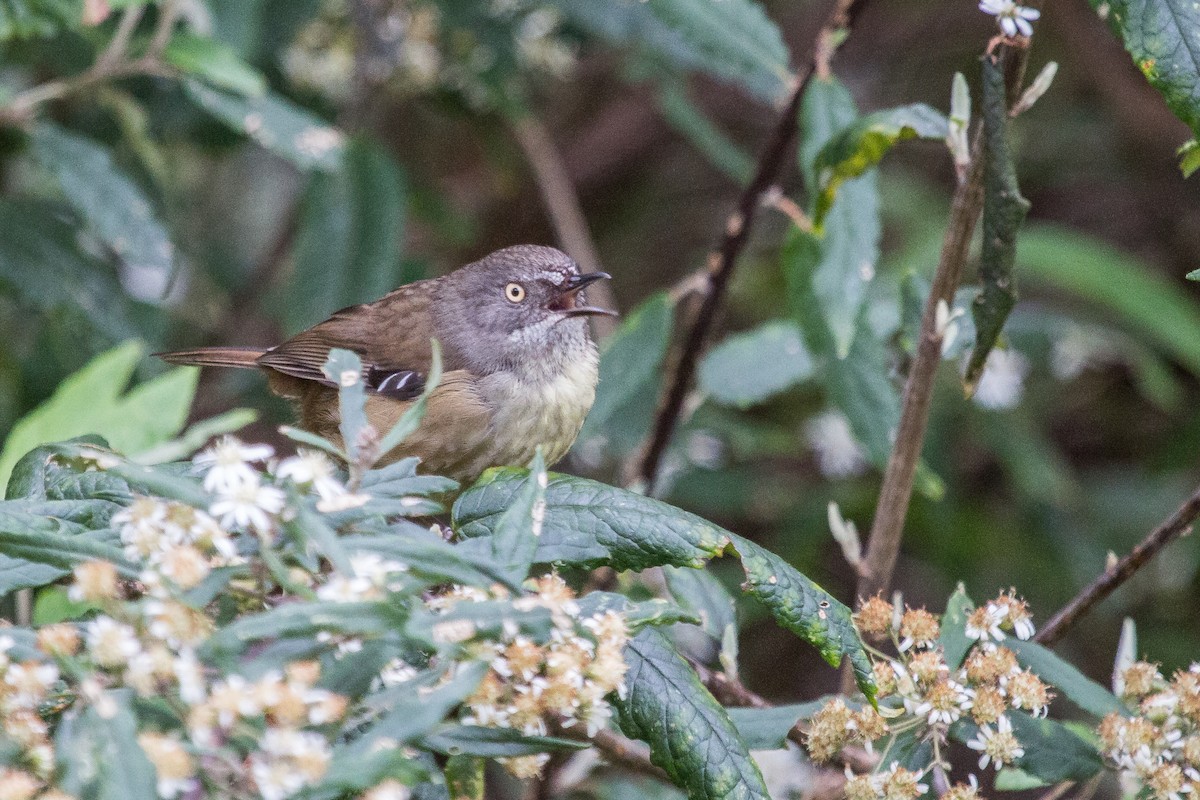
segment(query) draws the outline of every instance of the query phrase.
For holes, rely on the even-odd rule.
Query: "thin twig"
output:
[[[698,358],[721,305],[738,257],[746,244],[763,197],[770,191],[785,163],[798,129],[798,110],[805,90],[814,73],[825,70],[839,32],[849,29],[867,0],[836,0],[814,43],[802,75],[798,78],[769,139],[758,158],[753,178],[743,191],[727,221],[719,245],[709,256],[705,272],[706,283],[699,308],[669,367],[667,387],[661,397],[651,434],[643,449],[638,473],[647,493],[652,495],[662,457],[677,425],[695,370]]]
[[[650,761],[650,751],[647,745],[627,738],[607,729],[601,729],[591,738],[587,737],[586,731],[580,730],[577,726],[555,730],[557,735],[589,743],[602,753],[609,763],[655,778],[668,784],[675,785],[664,771]]]
[[[923,313],[917,350],[903,392],[901,415],[892,451],[885,469],[879,500],[868,541],[865,562],[866,573],[858,580],[857,597],[865,598],[887,589],[890,584],[898,556],[917,466],[925,439],[936,373],[941,361],[942,333],[937,330],[936,313],[939,302],[952,303],[959,285],[983,202],[983,139],[981,125],[977,129],[971,149],[971,165],[964,178],[956,187],[939,261]],[[1007,92],[1010,104],[1014,101],[1023,78],[1028,56],[1027,40],[1000,40],[1002,46],[998,56],[1005,64]]]
[[[1036,635],[1036,641],[1043,644],[1051,644],[1059,640],[1077,620],[1129,579],[1168,544],[1190,532],[1193,523],[1200,515],[1200,488],[1197,488],[1174,513],[1157,526],[1136,546],[1126,555],[1102,573],[1062,608],[1052,616]]]
[[[175,24],[183,10],[180,0],[165,0],[159,7],[158,17],[152,38],[146,53],[148,58],[156,59],[160,56],[167,46],[173,33]]]
[[[112,39],[96,61],[93,69],[100,70],[107,70],[124,59],[130,41],[145,11],[145,6],[136,4],[127,7],[121,16]]]
[[[576,260],[583,272],[602,271],[601,263],[565,162],[546,127],[534,116],[526,115],[510,120],[510,128],[533,172],[548,215],[553,226],[560,246]],[[592,301],[606,308],[616,309],[615,300],[610,287],[603,283],[595,283],[587,290]],[[593,317],[594,330],[598,338],[606,337],[616,329],[616,320],[610,317]]]

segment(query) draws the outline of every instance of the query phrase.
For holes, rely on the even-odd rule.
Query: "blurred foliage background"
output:
[[[623,325],[605,334],[605,376],[592,418],[563,469],[620,483],[649,425],[675,320],[689,311],[688,277],[704,264],[788,88],[790,54],[806,52],[824,13],[819,3],[694,0],[528,2],[524,0],[192,0],[146,4],[131,0],[5,0],[0,6],[0,432],[9,430],[93,356],[131,338],[154,350],[200,345],[273,344],[339,309],[518,242],[559,243],[588,267],[608,270]],[[897,582],[907,602],[939,609],[960,579],[977,598],[1014,585],[1044,618],[1179,503],[1197,477],[1200,299],[1182,277],[1200,261],[1200,189],[1180,175],[1174,152],[1190,135],[1084,0],[1047,5],[1032,41],[1031,74],[1051,60],[1061,65],[1051,91],[1013,124],[1018,173],[1032,208],[1018,246],[1021,295],[987,391],[964,401],[954,356],[941,371],[925,456],[928,471],[912,507]],[[854,408],[868,390],[839,382],[793,319],[798,297],[781,250],[792,222],[769,209],[734,275],[730,301],[665,464],[661,495],[777,551],[848,603],[856,578],[829,533],[827,503],[867,529],[879,487],[879,459],[853,441],[886,424],[907,359],[912,303],[937,260],[955,168],[941,144],[902,145],[851,194],[848,272],[865,270],[864,311],[880,407]],[[833,67],[863,112],[921,101],[945,111],[956,70],[978,95],[978,58],[996,26],[969,1],[910,0],[867,5]],[[1060,652],[1106,683],[1123,616],[1138,620],[1141,650],[1174,669],[1200,652],[1198,549],[1186,538],[1075,628]],[[835,687],[837,675],[818,668],[816,655],[766,620],[747,619],[740,644],[745,682],[771,699],[810,697]],[[246,437],[282,444],[274,428],[291,417],[259,375],[211,371],[200,376],[192,420],[247,406],[262,412]],[[782,195],[810,208],[808,163],[787,170]],[[854,332],[857,304],[826,307],[830,328]],[[146,401],[122,408],[127,422],[176,413]],[[818,144],[819,107],[808,108],[802,153]],[[163,366],[141,359],[135,381],[163,372]],[[569,220],[576,202],[595,252]]]

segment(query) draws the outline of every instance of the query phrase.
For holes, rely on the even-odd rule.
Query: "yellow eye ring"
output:
[[[511,282],[506,285],[504,291],[504,296],[509,302],[516,303],[522,302],[526,296],[526,292],[523,286],[519,283]]]

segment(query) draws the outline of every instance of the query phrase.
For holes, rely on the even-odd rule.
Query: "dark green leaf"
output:
[[[688,97],[682,81],[665,78],[659,84],[658,106],[667,122],[680,133],[718,169],[739,185],[747,184],[753,175],[754,161],[721,131]]]
[[[333,528],[303,500],[293,493],[291,507],[296,514],[293,518],[284,522],[284,527],[302,542],[310,541],[320,550],[337,571],[348,576],[353,574],[353,569],[344,545]]]
[[[646,629],[635,636],[626,647],[625,656],[629,669],[626,677],[627,697],[618,703],[620,725],[626,735],[645,741],[651,746],[651,761],[666,771],[676,784],[687,790],[690,798],[730,799],[770,798],[761,774],[725,710],[715,700],[686,661],[673,650],[668,640],[658,630]]]
[[[28,306],[47,312],[68,310],[86,323],[105,344],[139,336],[141,330],[136,315],[137,305],[130,300],[121,287],[112,265],[82,248],[78,236],[78,223],[65,207],[38,201],[0,199],[0,285]]]
[[[727,711],[740,736],[750,750],[778,749],[786,747],[787,737],[791,730],[799,720],[810,717],[824,705],[824,701],[815,701],[807,703],[785,705],[763,708],[729,708]]]
[[[975,608],[973,601],[967,596],[964,585],[960,583],[953,594],[948,599],[945,612],[941,619],[939,640],[942,646],[946,662],[952,670],[957,669],[962,663],[974,642],[965,635],[965,626],[967,617]]]
[[[49,122],[42,122],[35,127],[32,137],[33,149],[39,160],[59,181],[65,198],[79,213],[119,259],[131,267],[154,270],[164,274],[171,274],[174,258],[174,249],[165,226],[160,222],[151,203],[139,187],[114,164],[109,149],[85,137],[77,135]]]
[[[251,643],[265,639],[312,636],[323,631],[338,634],[371,636],[385,634],[401,627],[405,620],[403,610],[385,602],[340,602],[317,601],[292,603],[258,614],[239,618],[236,622],[226,626],[209,639],[204,648],[213,652],[239,652]]]
[[[372,722],[366,737],[369,741],[384,738],[404,743],[425,735],[444,721],[445,717],[475,690],[488,670],[487,664],[478,662],[461,666],[450,681],[428,690],[434,683],[417,678],[384,691],[387,697],[381,705],[372,699],[372,707],[380,709],[383,713]],[[424,690],[418,691],[419,686],[424,686]]]
[[[509,582],[519,583],[528,575],[544,525],[547,476],[540,447],[529,472],[513,501],[498,519],[490,538],[493,562],[508,578]]]
[[[97,559],[111,562],[128,577],[134,577],[138,574],[135,565],[127,561],[122,550],[116,543],[116,534],[111,531],[87,531],[81,526],[48,517],[8,510],[0,505],[0,550],[6,558],[31,562],[60,570],[50,581],[65,573],[84,561]],[[44,578],[53,575],[49,570],[21,570],[18,564],[7,564],[2,576],[7,580],[16,581],[33,577]],[[0,586],[0,595],[23,586]]]
[[[401,279],[401,254],[406,214],[406,178],[387,152],[367,138],[352,138],[330,171],[313,174],[302,201],[296,245],[294,270],[283,294],[281,308],[286,328],[300,330],[325,318],[330,310],[373,300],[394,289]]]
[[[811,289],[817,301],[814,309],[824,321],[833,342],[832,355],[844,359],[856,334],[856,322],[863,304],[867,287],[873,278],[880,251],[881,227],[877,178],[874,172],[863,175],[869,164],[858,171],[841,176],[828,190],[827,206],[820,205],[825,194],[817,198],[817,234],[802,234],[813,239],[809,247],[817,253],[810,266]],[[859,119],[857,109],[849,92],[835,77],[817,77],[811,81],[802,103],[800,117],[800,161],[809,187],[830,179],[836,167],[825,164],[822,159],[831,148],[836,149],[845,137],[863,128],[872,130],[867,123],[875,116]],[[838,194],[837,187],[844,179],[846,184]],[[817,354],[828,354],[827,350],[817,350]],[[811,344],[825,337],[820,334]]]
[[[1082,674],[1077,668],[1060,658],[1050,650],[1032,641],[1011,640],[1006,645],[1016,653],[1019,662],[1057,689],[1078,708],[1099,718],[1113,712],[1128,716],[1130,712],[1119,699],[1104,687]]]
[[[163,53],[164,60],[184,73],[195,76],[217,88],[231,91],[242,95],[261,96],[266,92],[267,84],[264,76],[240,58],[237,53],[224,44],[211,38],[183,33],[175,33]]]
[[[581,618],[596,616],[610,610],[621,614],[626,620],[631,630],[636,631],[647,625],[666,625],[682,622],[695,624],[699,623],[699,616],[664,600],[658,599],[634,601],[621,594],[597,591],[589,593],[578,599]]]
[[[449,755],[471,755],[492,758],[521,756],[547,752],[581,750],[589,746],[586,742],[547,736],[530,736],[513,729],[495,728],[461,725],[446,725],[423,737],[422,745],[432,751]]]
[[[813,162],[812,173],[816,178],[816,186],[819,193],[815,202],[814,224],[820,229],[827,213],[832,206],[840,185],[846,179],[859,176],[878,164],[890,149],[898,142],[914,138],[944,141],[948,132],[948,121],[944,115],[925,104],[913,104],[870,114],[854,121],[840,131],[821,147]]]
[[[15,39],[49,37],[64,29],[82,28],[83,0],[3,0],[0,4],[0,42]]]
[[[814,366],[812,358],[804,345],[797,325],[789,321],[772,321],[746,333],[732,335],[706,355],[699,365],[698,384],[714,401],[743,408],[757,404],[812,376]]]
[[[343,545],[352,552],[363,550],[394,558],[408,565],[412,572],[436,583],[448,582],[485,588],[498,582],[520,592],[520,584],[511,582],[480,554],[472,554],[467,547],[449,545],[424,528],[414,528],[379,536],[352,536],[343,538]]]
[[[338,163],[344,148],[344,136],[340,131],[285,99],[270,92],[259,97],[245,97],[220,91],[193,80],[186,80],[183,85],[188,96],[202,108],[234,130],[249,137],[262,147],[290,161],[302,169],[333,169]]]
[[[692,610],[699,616],[702,629],[718,643],[722,642],[729,628],[737,629],[736,609],[734,599],[716,577],[706,570],[666,566],[663,571],[669,591],[676,601],[686,608]]]
[[[380,468],[370,470],[364,474],[361,485],[363,491],[375,497],[394,498],[434,495],[450,492],[458,488],[457,482],[440,476],[418,475],[415,470],[420,460],[415,457],[409,457]]]
[[[1147,79],[1163,96],[1171,110],[1195,132],[1200,134],[1200,48],[1196,44],[1196,31],[1200,29],[1200,8],[1188,0],[1113,0],[1107,3],[1109,24],[1122,39],[1135,64]],[[1093,6],[1101,5],[1100,0],[1091,0]]]
[[[650,297],[624,319],[619,329],[606,340],[600,362],[596,397],[579,437],[581,442],[621,431],[627,439],[639,440],[649,426],[654,407],[640,408],[636,419],[631,419],[630,409],[642,398],[656,396],[661,364],[670,340],[673,321],[673,303],[666,293],[660,292]]]
[[[1021,196],[1008,136],[1008,105],[1003,63],[986,56],[983,61],[984,184],[984,205],[982,215],[982,247],[979,270],[982,287],[971,306],[976,328],[976,340],[963,380],[968,393],[973,393],[987,361],[1017,298],[1013,268],[1016,251],[1016,235],[1030,207],[1029,202]]]
[[[1089,779],[1102,769],[1103,763],[1095,748],[1062,724],[1050,719],[1035,718],[1023,712],[1010,711],[1005,714],[1012,723],[1013,733],[1026,752],[1014,765],[1024,772],[1051,784],[1066,781],[1083,781]],[[963,743],[975,737],[978,728],[965,718],[951,728],[950,735]]]
[[[737,83],[765,100],[777,100],[789,84],[788,53],[777,27],[754,0],[726,0],[716,3],[705,0],[670,0],[579,2],[572,0],[555,0],[554,4],[570,22],[595,36],[621,46],[635,46],[655,59],[678,68],[703,70]]]
[[[817,647],[827,661],[835,666],[849,656],[861,689],[871,698],[875,692],[871,666],[852,623],[849,609],[777,556],[701,518],[654,499],[586,479],[552,474],[546,490],[546,518],[534,562],[591,566],[607,565],[619,570],[664,566],[701,567],[709,560],[731,552],[740,556],[747,579],[743,589],[763,602],[781,625]],[[456,501],[452,512],[455,529],[465,537],[489,536],[528,474],[524,469],[493,469]]]

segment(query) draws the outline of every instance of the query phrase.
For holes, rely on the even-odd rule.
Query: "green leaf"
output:
[[[137,720],[131,708],[132,694],[127,688],[106,691],[107,698],[115,704],[115,714],[102,716],[95,704],[85,708],[78,722],[69,752],[90,761],[94,777],[90,792],[80,792],[80,796],[96,797],[100,800],[157,800],[156,773],[137,741]],[[59,752],[65,752],[60,744]]]
[[[340,348],[332,348],[322,369],[323,374],[338,387],[339,432],[351,464],[357,463],[362,434],[368,423],[365,412],[365,393],[362,364],[358,355],[352,351]]]
[[[1081,710],[1101,718],[1112,712],[1127,716],[1131,713],[1118,698],[1104,687],[1087,677],[1074,666],[1060,658],[1050,650],[1032,641],[1023,641],[1014,639],[1006,644],[1016,655],[1021,665],[1031,670],[1048,683],[1060,690],[1063,695]]]
[[[294,269],[280,299],[283,322],[288,329],[299,330],[325,319],[330,308],[340,308],[376,299],[396,287],[401,277],[407,191],[405,175],[387,152],[368,138],[353,137],[328,169],[313,175],[302,199],[294,257]]]
[[[526,735],[513,729],[458,725],[446,725],[422,738],[421,745],[432,751],[449,755],[470,755],[490,758],[515,757],[546,752],[582,750],[589,747],[588,743],[575,740],[555,737]]]
[[[226,45],[211,38],[184,33],[175,33],[163,53],[164,60],[186,74],[196,76],[212,86],[248,96],[263,96],[267,89],[267,83],[264,76],[240,58],[237,53]]]
[[[1200,374],[1200,307],[1174,284],[1160,275],[1157,270],[1133,256],[1089,237],[1049,225],[1029,226],[1023,233],[1017,246],[1017,267],[1022,280],[1069,293],[1095,305],[1109,323],[1161,348],[1195,374]]]
[[[994,786],[997,791],[1024,791],[1047,786],[1048,782],[1042,779],[1015,768],[1007,767],[1000,770],[996,775]]]
[[[685,138],[718,169],[737,184],[744,185],[753,177],[754,159],[743,151],[732,141],[688,98],[683,81],[665,78],[659,82],[658,107],[668,123]]]
[[[378,695],[367,698],[367,704],[383,713],[371,723],[365,737],[369,743],[383,738],[402,743],[408,742],[425,735],[438,725],[475,690],[488,670],[487,663],[476,662],[462,665],[447,682],[436,686],[433,679],[441,677],[440,673],[419,677],[385,690]]]
[[[727,711],[741,738],[750,750],[780,749],[786,747],[788,734],[798,721],[813,716],[824,704],[823,700],[811,702],[762,708],[729,708]]]
[[[716,402],[743,408],[748,408],[792,387],[812,376],[814,369],[813,359],[804,345],[797,325],[789,321],[771,321],[749,332],[730,336],[706,355],[699,365],[698,384]]]
[[[137,566],[126,559],[114,531],[88,531],[81,526],[58,519],[17,511],[10,511],[6,502],[0,505],[0,550],[4,556],[56,568],[64,574],[83,561],[98,559],[112,562],[126,577],[137,577]],[[6,593],[21,586],[0,586],[0,594]],[[17,578],[15,574],[7,573],[6,577],[11,580]]]
[[[76,620],[93,611],[101,610],[100,606],[87,602],[75,602],[69,598],[67,588],[60,586],[48,586],[37,592],[32,615],[32,622],[34,626],[48,625],[70,620]]]
[[[425,380],[425,385],[419,397],[401,416],[389,431],[381,439],[378,448],[379,454],[386,454],[416,431],[425,415],[429,398],[441,382],[443,366],[441,344],[435,339],[431,339],[431,365]]]
[[[963,380],[968,394],[973,394],[986,362],[1016,301],[1017,296],[1013,273],[1013,265],[1016,253],[1016,235],[1030,207],[1029,202],[1020,195],[1013,158],[1008,138],[1008,104],[1003,62],[986,55],[983,59],[983,84],[982,111],[984,130],[984,205],[982,215],[982,249],[979,269],[982,286],[973,303],[972,312],[976,328],[976,339]]]
[[[241,617],[235,622],[222,628],[205,643],[204,650],[213,653],[236,653],[253,643],[265,639],[314,636],[323,631],[339,634],[366,636],[380,635],[395,631],[404,623],[403,610],[385,602],[349,602],[315,601],[291,603],[259,614]]]
[[[722,642],[728,629],[732,628],[736,633],[737,625],[736,612],[734,599],[716,577],[706,570],[681,567],[667,566],[662,568],[668,589],[675,600],[682,606],[693,611],[699,616],[701,629],[718,643]]]
[[[1163,96],[1171,110],[1196,133],[1200,134],[1200,48],[1196,44],[1196,31],[1200,29],[1200,8],[1188,0],[1110,0],[1107,4],[1109,24],[1120,37],[1138,69]],[[1102,0],[1091,0],[1094,7],[1098,7]]]
[[[499,518],[490,538],[493,562],[507,576],[510,582],[519,583],[528,575],[543,530],[545,513],[545,493],[548,480],[543,457],[539,448],[522,487],[518,490],[513,501]]]
[[[778,28],[766,15],[760,5],[752,0],[648,0],[644,2],[554,0],[554,6],[574,25],[595,36],[620,46],[634,46],[654,59],[675,68],[703,70],[736,83],[764,100],[775,101],[781,97],[790,80],[789,55]]]
[[[135,459],[141,464],[158,464],[178,461],[189,457],[211,439],[222,434],[232,433],[258,420],[258,413],[251,409],[237,408],[198,422],[190,426],[177,438],[163,442],[136,454]]]
[[[46,37],[52,36],[64,29],[82,28],[83,0],[3,0],[0,4],[0,41]]]
[[[898,142],[914,138],[944,141],[949,131],[948,121],[943,114],[924,104],[912,104],[870,114],[854,121],[831,138],[819,151],[813,161],[812,173],[816,178],[815,188],[818,193],[815,202],[814,225],[820,230],[843,181],[861,175],[878,164],[890,149]],[[814,80],[809,92],[820,82]]]
[[[1049,783],[1056,783],[1069,780],[1080,781],[1089,779],[1103,768],[1103,763],[1095,748],[1062,724],[1050,719],[1035,718],[1022,712],[1010,711],[1008,715],[1013,725],[1013,732],[1024,748],[1026,754],[1015,763],[1018,768]]]
[[[655,598],[643,601],[633,601],[621,594],[596,591],[585,595],[578,600],[581,618],[595,616],[611,610],[621,614],[626,620],[631,631],[635,632],[648,625],[660,626],[681,623],[698,624],[700,620],[699,616],[667,601]]]
[[[1185,179],[1188,178],[1200,168],[1200,143],[1195,139],[1191,139],[1179,148],[1177,155],[1180,159],[1180,169]]]
[[[86,434],[100,434],[120,451],[136,453],[169,439],[182,428],[187,418],[199,373],[198,369],[187,367],[173,369],[128,391],[124,391],[134,368],[145,352],[139,342],[129,342],[97,357],[61,383],[52,396],[15,424],[0,452],[0,486],[6,485],[13,467],[19,458],[37,446]]]
[[[353,576],[354,570],[343,542],[332,527],[301,498],[294,491],[291,496],[289,505],[295,514],[293,518],[284,522],[284,527],[302,543],[311,542],[339,572],[346,576]]]
[[[342,539],[344,546],[351,552],[359,550],[374,552],[406,563],[412,572],[434,583],[447,582],[486,588],[498,582],[517,592],[522,591],[519,583],[513,584],[493,565],[484,558],[473,558],[467,547],[449,545],[423,527],[408,531],[393,531],[381,536],[349,536]]]
[[[626,647],[625,656],[629,668],[626,677],[627,697],[618,702],[620,727],[626,735],[645,741],[650,745],[652,762],[663,769],[694,800],[701,798],[728,799],[770,798],[761,774],[725,710],[715,700],[686,661],[673,650],[668,640],[658,630],[646,629],[635,636]]]
[[[744,590],[764,603],[781,625],[817,647],[825,659],[836,667],[845,656],[850,659],[860,687],[869,698],[874,694],[872,668],[852,623],[849,609],[774,554],[699,517],[651,498],[582,478],[551,474],[546,489],[546,516],[534,563],[564,563],[584,567],[607,565],[620,571],[668,565],[699,568],[711,559],[729,553],[740,556],[746,576]],[[478,483],[459,497],[452,510],[453,528],[464,537],[491,536],[500,517],[511,504],[529,472],[513,468],[489,470]]]
[[[40,201],[0,199],[0,286],[28,306],[45,312],[66,313],[80,322],[84,331],[91,329],[103,345],[139,335],[138,305],[130,300],[120,285],[112,265],[81,247],[78,233],[79,223],[65,207]]]
[[[456,800],[484,800],[486,787],[485,772],[486,763],[482,758],[471,756],[460,755],[448,757],[444,771],[450,796]]]
[[[186,80],[183,85],[186,93],[196,104],[235,131],[246,135],[262,147],[288,160],[302,170],[327,170],[336,168],[344,148],[344,136],[341,131],[271,91],[259,97],[246,97],[219,91],[194,80]]]
[[[634,442],[639,441],[649,426],[660,377],[660,368],[670,340],[673,322],[674,305],[666,292],[658,292],[625,317],[617,331],[605,340],[600,360],[596,397],[579,437],[581,442],[620,431],[624,437]],[[647,397],[651,398],[649,404],[637,405]]]
[[[879,257],[882,232],[877,177],[874,173],[861,174],[867,167],[838,179],[822,208],[822,195],[817,198],[816,212],[819,216],[816,234],[799,234],[812,240],[798,252],[809,260],[806,271],[816,301],[812,308],[815,318],[821,319],[832,341],[832,355],[844,359],[856,333],[856,321],[863,306],[867,287],[873,278]],[[831,147],[837,147],[844,137],[866,123],[871,117],[861,119],[849,91],[834,77],[812,79],[801,104],[799,157],[807,186],[815,188],[833,174],[833,168],[823,165],[822,158]],[[810,335],[810,345],[824,344],[826,336],[823,331],[815,336]],[[830,352],[823,347],[814,351],[818,354]],[[836,187],[844,181],[840,194]]]
[[[946,662],[952,670],[957,669],[962,663],[974,642],[966,637],[965,626],[967,617],[975,607],[973,602],[968,596],[962,583],[959,583],[955,591],[948,599],[945,612],[941,619],[939,640],[942,646]]]
[[[364,474],[361,485],[362,489],[373,497],[388,498],[399,498],[416,495],[423,496],[437,495],[453,491],[458,488],[458,482],[440,476],[418,475],[416,470],[419,459],[415,457],[408,457],[380,468],[369,470]]]
[[[49,122],[41,122],[34,129],[32,136],[33,151],[43,166],[53,174],[61,186],[65,198],[120,260],[131,267],[154,270],[168,275],[172,272],[175,251],[166,228],[158,218],[150,201],[139,187],[114,164],[110,150],[88,138],[77,135]]]

